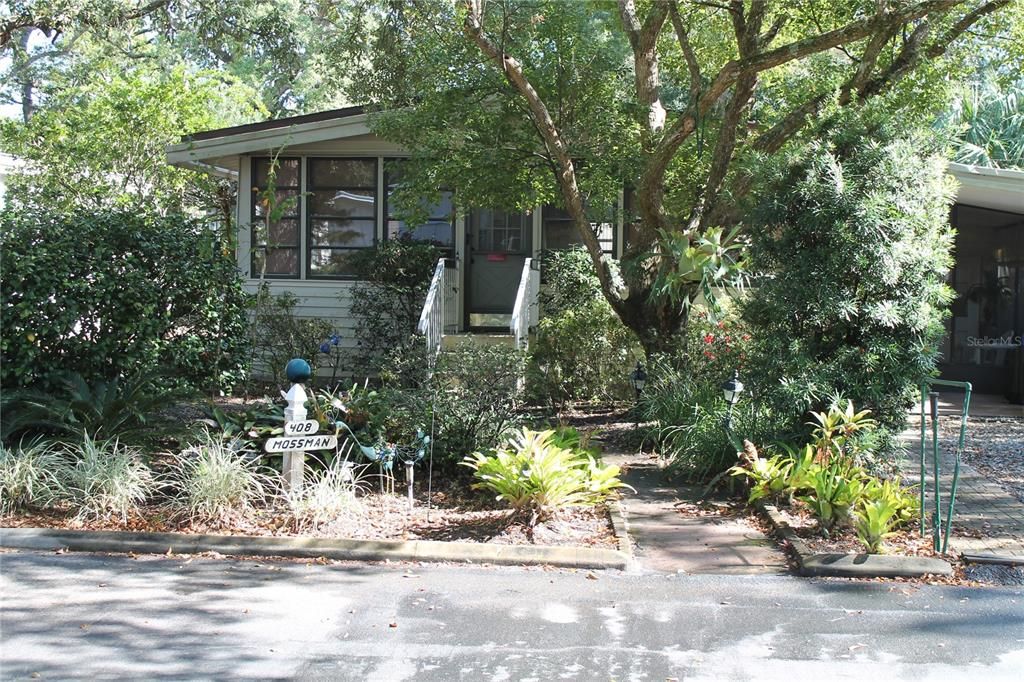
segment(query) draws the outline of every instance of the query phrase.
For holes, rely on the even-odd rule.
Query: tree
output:
[[[165,145],[178,141],[183,134],[239,120],[256,105],[250,90],[210,73],[187,74],[183,68],[167,73],[153,72],[141,66],[125,72],[118,62],[93,61],[94,70],[87,81],[58,90],[25,124],[15,120],[0,121],[0,147],[28,161],[23,171],[11,179],[10,202],[39,211],[66,211],[95,212],[128,208],[162,215],[176,211],[221,212],[230,217],[231,190],[206,173],[168,166],[165,157]]]
[[[462,202],[522,208],[551,200],[567,210],[594,265],[604,296],[648,352],[664,349],[686,320],[697,293],[736,279],[736,245],[743,239],[741,212],[756,184],[756,167],[785,149],[841,122],[844,109],[864,109],[929,121],[944,98],[943,73],[957,66],[965,33],[979,29],[1001,34],[1020,21],[1010,9],[1018,0],[897,0],[782,3],[759,0],[681,0],[562,2],[548,0],[386,2],[364,22],[363,31],[377,35],[351,63],[366,70],[354,92],[382,108],[374,123],[377,131],[409,147],[428,180],[457,188]],[[590,217],[608,207],[624,181],[635,190],[635,235],[618,264],[603,256]]]

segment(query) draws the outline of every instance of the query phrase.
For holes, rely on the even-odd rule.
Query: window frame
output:
[[[312,263],[312,254],[314,250],[327,251],[343,251],[352,252],[378,248],[380,241],[380,206],[382,189],[380,185],[381,177],[381,158],[376,156],[345,155],[347,156],[302,156],[306,168],[305,183],[305,192],[302,198],[305,209],[305,251],[306,261],[304,270],[305,280],[320,281],[354,281],[360,279],[355,274],[313,274]],[[373,215],[369,218],[362,216],[353,216],[354,220],[373,220],[372,245],[357,247],[331,246],[315,246],[312,231],[314,219],[335,219],[339,217],[313,213],[312,207],[312,196],[315,191],[330,191],[371,192],[374,198]],[[313,184],[313,173],[309,165],[319,161],[373,161],[373,188],[359,187],[353,185],[345,186],[317,186]]]
[[[265,273],[262,278],[280,280],[301,280],[303,271],[302,256],[302,233],[304,198],[302,189],[304,164],[302,156],[277,156],[276,160],[280,166],[281,162],[290,161],[297,161],[297,185],[276,186],[275,191],[294,190],[297,199],[293,215],[283,216],[296,221],[296,241],[294,245],[280,246],[276,247],[295,251],[296,265],[294,274]],[[267,187],[257,187],[257,164],[261,162],[271,162],[276,157],[268,156],[252,156],[250,160],[250,219],[249,274],[251,279],[257,280],[261,278],[255,265],[255,257],[261,249],[266,259],[268,257],[269,247],[268,243],[260,243],[255,239],[258,226],[263,226],[263,218],[257,215],[258,202],[257,197],[258,193]],[[269,241],[269,228],[266,235]]]

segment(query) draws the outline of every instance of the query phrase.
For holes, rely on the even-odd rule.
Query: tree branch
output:
[[[664,127],[666,119],[666,112],[660,97],[660,79],[658,55],[656,50],[657,40],[669,10],[668,3],[660,1],[653,4],[642,26],[637,18],[634,0],[619,0],[618,4],[620,16],[634,55],[634,64],[635,86],[638,100],[647,108],[647,117],[646,128],[649,134],[660,132]]]
[[[688,32],[678,11],[678,3],[674,0],[669,5],[670,18],[689,72],[689,103],[694,103],[699,99],[702,82],[701,68],[689,38]]]

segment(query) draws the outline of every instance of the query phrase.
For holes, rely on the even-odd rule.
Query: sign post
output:
[[[293,384],[284,396],[287,406],[284,412],[285,422],[285,434],[290,433],[289,429],[295,430],[294,423],[307,423],[307,411],[305,407],[307,397],[302,384],[309,380],[311,376],[311,368],[305,360],[299,359],[292,359],[286,366],[286,376]],[[301,490],[304,480],[304,464],[305,454],[303,450],[296,448],[284,452],[282,470],[286,490],[290,493]]]

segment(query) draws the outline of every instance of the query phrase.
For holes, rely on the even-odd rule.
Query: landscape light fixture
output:
[[[636,404],[635,408],[636,426],[638,429],[640,420],[639,405],[641,394],[646,384],[647,378],[647,374],[641,363],[637,361],[635,368],[630,375],[631,382],[636,394]]]
[[[725,427],[727,432],[731,433],[733,412],[735,404],[739,401],[739,395],[744,391],[744,385],[739,379],[738,370],[734,370],[734,375],[730,379],[723,383],[721,387],[725,401],[728,405],[728,410],[725,422]]]

